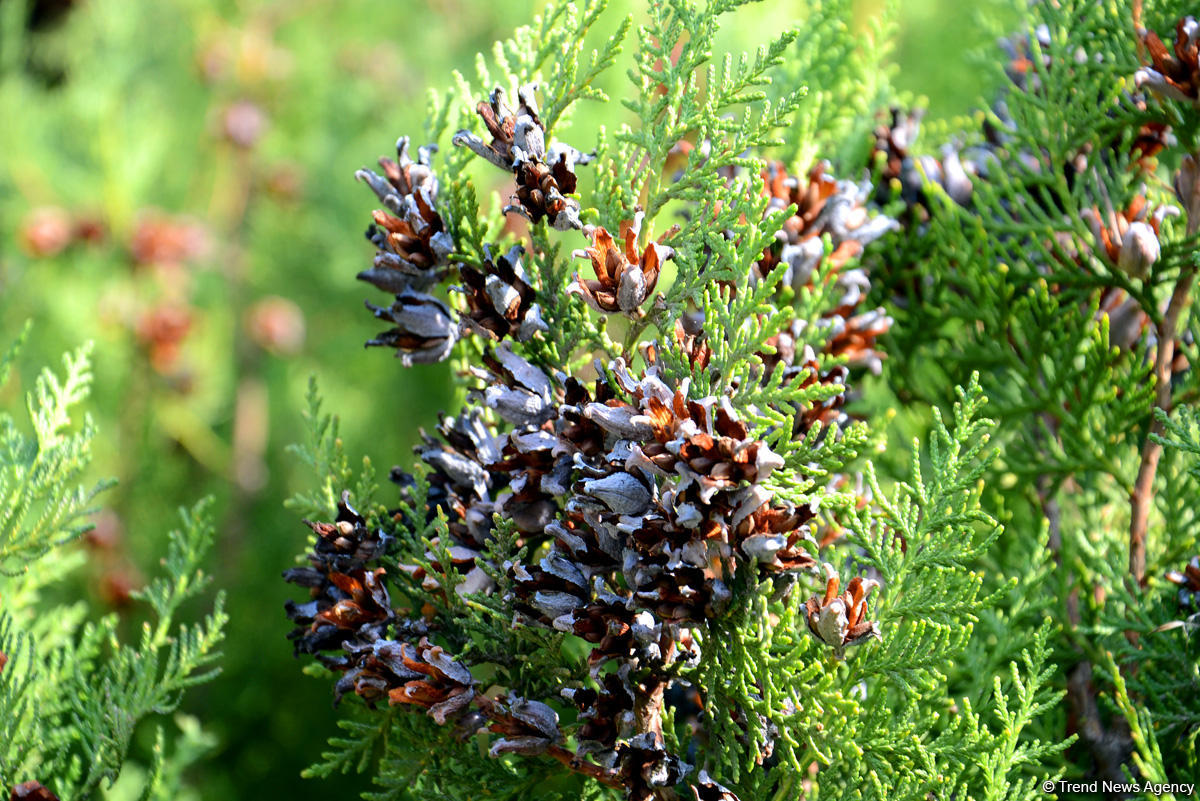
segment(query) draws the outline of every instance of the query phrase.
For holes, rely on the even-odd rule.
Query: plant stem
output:
[[[1134,579],[1143,587],[1146,582],[1146,537],[1150,510],[1153,502],[1153,486],[1162,447],[1154,438],[1163,434],[1163,425],[1154,417],[1145,443],[1131,501],[1129,569]],[[1158,341],[1155,366],[1155,379],[1156,393],[1154,409],[1169,413],[1171,405],[1171,381],[1175,339],[1180,315],[1189,298],[1190,291],[1196,272],[1196,266],[1192,264],[1184,267],[1175,286],[1165,314],[1158,328]],[[1189,229],[1195,224],[1189,220]]]

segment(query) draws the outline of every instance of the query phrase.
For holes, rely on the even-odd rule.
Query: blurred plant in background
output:
[[[224,625],[223,594],[218,594],[213,611],[196,626],[177,621],[182,605],[204,592],[212,579],[199,567],[214,539],[205,502],[184,513],[184,528],[170,534],[159,576],[137,589],[126,586],[109,602],[123,608],[136,599],[154,612],[136,637],[121,637],[123,618],[115,610],[96,618],[84,604],[61,592],[61,585],[89,560],[88,550],[70,547],[90,526],[87,519],[97,498],[112,483],[80,484],[90,460],[95,426],[90,416],[78,414],[93,381],[86,347],[64,358],[62,374],[43,369],[27,399],[28,422],[0,411],[0,679],[0,790],[15,799],[54,801],[60,798],[87,798],[111,787],[117,798],[171,799],[184,797],[183,772],[215,743],[193,717],[176,715],[177,732],[167,737],[161,724],[154,729],[154,745],[144,765],[126,761],[140,722],[176,711],[185,690],[216,676]],[[0,359],[0,385],[4,385],[20,349],[20,341]]]
[[[311,722],[297,715],[298,707],[329,708],[327,697],[295,676],[291,658],[261,645],[278,636],[273,619],[286,594],[261,580],[294,554],[294,544],[264,533],[286,495],[296,463],[283,450],[296,436],[306,379],[316,372],[340,407],[367,411],[387,397],[431,421],[444,393],[441,371],[427,370],[416,383],[367,363],[358,332],[327,310],[363,298],[338,267],[356,262],[364,248],[342,235],[360,205],[344,179],[359,163],[344,160],[343,142],[361,137],[363,151],[421,102],[419,74],[448,72],[453,55],[472,51],[498,30],[500,12],[484,12],[458,26],[428,31],[419,60],[399,35],[422,8],[361,3],[251,4],[85,2],[30,35],[24,32],[25,4],[4,0],[2,42],[0,209],[5,244],[0,262],[0,330],[10,337],[32,316],[29,365],[90,339],[95,341],[96,475],[118,478],[91,537],[93,555],[85,569],[92,593],[119,608],[153,570],[161,533],[177,507],[208,493],[215,495],[218,538],[214,565],[234,620],[222,678],[190,699],[194,709],[220,709],[205,718],[221,743],[223,771],[204,771],[199,786],[205,798],[294,783],[299,793],[318,791],[299,780]],[[347,426],[344,435],[358,454],[376,448],[366,427]],[[19,394],[30,373],[4,390]]]
[[[445,84],[452,68],[469,69],[476,53],[532,16],[540,3],[314,1],[283,3],[118,0],[0,1],[0,338],[13,338],[28,317],[35,321],[24,360],[0,398],[9,405],[33,383],[32,367],[93,339],[96,381],[90,407],[99,422],[93,472],[118,479],[87,538],[86,591],[118,611],[155,570],[166,520],[204,494],[214,494],[217,541],[213,566],[232,617],[221,678],[190,695],[184,710],[205,710],[205,724],[219,741],[216,763],[192,777],[203,798],[282,793],[301,799],[327,793],[318,783],[298,780],[318,747],[310,732],[333,726],[328,697],[320,683],[301,680],[285,651],[273,645],[286,589],[264,579],[295,555],[295,540],[279,533],[281,500],[309,481],[284,446],[300,438],[305,381],[317,374],[329,407],[340,412],[345,452],[370,455],[384,467],[415,443],[415,426],[380,442],[376,416],[401,408],[406,418],[429,426],[450,402],[445,366],[423,365],[403,372],[360,348],[372,324],[345,311],[368,293],[346,277],[372,248],[344,235],[362,219],[362,189],[346,178],[397,131],[421,131],[426,87]],[[979,78],[943,65],[962,62],[959,52],[926,59],[922,43],[935,36],[964,50],[991,37],[950,0],[905,3],[899,13],[900,87],[939,87],[934,110],[962,111]],[[764,3],[745,12],[742,24],[719,33],[721,47],[744,48],[806,11],[801,3]],[[576,111],[574,130],[593,133],[605,121],[597,105]],[[876,3],[861,3],[863,28],[880,9]],[[478,185],[482,195],[501,190],[501,179]],[[142,751],[152,750],[152,732],[140,732]]]

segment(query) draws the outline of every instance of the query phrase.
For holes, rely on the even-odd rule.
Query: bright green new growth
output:
[[[149,769],[138,786],[117,782],[141,721],[174,712],[185,689],[214,677],[226,620],[220,593],[210,614],[197,624],[179,623],[181,605],[203,594],[211,580],[199,567],[213,540],[208,501],[182,512],[182,528],[170,534],[161,575],[131,596],[147,605],[152,613],[134,643],[121,642],[119,618],[114,612],[93,620],[85,603],[66,601],[60,586],[87,558],[72,542],[91,527],[84,521],[102,484],[89,489],[77,484],[88,464],[93,430],[89,420],[77,427],[72,422],[91,385],[88,347],[64,357],[62,375],[44,369],[28,399],[31,435],[10,414],[0,413],[3,447],[0,464],[0,555],[6,571],[0,578],[0,655],[0,737],[0,795],[6,796],[14,785],[36,780],[65,801],[101,797],[175,800],[183,794],[182,769],[214,745],[190,717],[176,717],[181,733],[169,751],[163,726],[157,727]],[[0,369],[1,385],[18,354],[19,341],[7,354]]]
[[[94,510],[90,505],[95,496],[109,485],[101,482],[90,488],[76,485],[88,462],[88,448],[95,431],[89,417],[77,431],[70,431],[70,409],[85,399],[91,379],[88,347],[63,358],[64,379],[47,370],[38,377],[34,393],[28,397],[27,407],[34,438],[23,435],[12,417],[0,417],[0,545],[0,571],[13,577],[28,570],[28,565],[55,547],[69,542],[91,526],[82,519]],[[29,328],[0,360],[0,386],[5,382]]]

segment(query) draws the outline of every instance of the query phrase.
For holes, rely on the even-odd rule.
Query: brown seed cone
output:
[[[598,677],[599,689],[587,688],[567,688],[561,694],[579,710],[579,727],[574,734],[581,744],[579,751],[581,756],[599,751],[610,751],[616,747],[618,741],[632,734],[635,723],[634,717],[635,701],[634,691],[627,680],[628,666],[616,672],[607,673]]]
[[[687,564],[666,564],[658,567],[648,560],[635,576],[634,596],[639,605],[652,611],[656,618],[666,623],[685,624],[698,624],[719,616],[726,611],[732,596],[725,580],[731,576],[730,569],[723,566],[718,569],[708,567],[702,568]]]
[[[534,97],[534,85],[521,86],[518,92],[518,106],[515,111],[508,105],[505,91],[498,87],[491,94],[488,101],[480,101],[475,108],[493,141],[486,143],[467,131],[459,131],[454,138],[455,146],[465,146],[502,169],[512,169],[519,155],[517,151],[540,158],[545,155],[544,128],[540,119]]]
[[[841,657],[846,647],[861,644],[871,638],[880,638],[880,632],[877,624],[867,619],[866,597],[878,582],[856,576],[851,580],[844,593],[838,594],[840,579],[832,565],[825,563],[824,567],[827,578],[826,590],[823,597],[812,596],[805,604],[807,623],[811,634],[821,642],[833,648],[836,656]]]
[[[28,781],[13,787],[10,797],[10,801],[59,801],[58,797],[52,792],[37,781]]]
[[[649,243],[640,254],[637,248],[641,219],[640,213],[634,221],[621,223],[619,235],[623,241],[623,248],[618,247],[611,234],[602,227],[591,228],[592,247],[574,252],[576,258],[589,258],[596,276],[594,280],[581,279],[576,273],[574,282],[568,289],[568,294],[578,294],[592,308],[603,313],[623,313],[633,316],[640,316],[644,313],[641,308],[654,291],[664,262],[673,257],[674,250],[659,243]]]
[[[487,369],[471,368],[471,372],[484,386],[476,395],[484,405],[492,409],[505,421],[521,428],[538,427],[557,416],[554,386],[546,373],[512,351],[511,343],[506,340],[499,343],[489,353],[485,353],[482,360]]]
[[[454,243],[436,207],[438,190],[438,182],[430,166],[430,155],[436,148],[420,148],[416,163],[409,157],[409,137],[401,137],[397,143],[397,161],[385,158],[379,160],[383,177],[368,169],[359,170],[355,176],[367,183],[388,209],[373,211],[374,224],[367,230],[367,237],[378,249],[372,268],[358,274],[358,278],[394,295],[410,289],[423,291],[443,277],[449,254],[454,251]]]
[[[811,287],[816,270],[827,258],[834,271],[839,271],[851,260],[862,254],[864,247],[897,226],[895,221],[883,215],[871,215],[865,207],[870,195],[870,183],[837,180],[825,172],[827,165],[823,162],[813,166],[806,178],[790,177],[781,163],[771,163],[764,175],[764,192],[771,198],[769,210],[783,209],[795,203],[798,211],[785,221],[774,243],[765,250],[753,269],[760,281],[781,264],[788,265],[783,281],[797,292],[806,286]],[[823,237],[828,235],[833,251],[826,257]]]
[[[824,400],[815,400],[810,407],[795,409],[793,433],[794,437],[804,437],[818,424],[825,428],[835,424],[843,426],[849,423],[849,417],[841,410],[847,401],[845,389],[848,382],[849,371],[844,365],[822,370],[816,355],[808,345],[785,370],[785,374],[797,388],[807,388],[819,384],[830,389]],[[841,390],[833,389],[840,386]]]
[[[788,176],[781,164],[771,164],[764,174],[765,189],[774,207],[797,206],[797,212],[786,222],[777,242],[766,250],[754,269],[760,280],[784,261],[789,265],[785,278],[795,291],[815,288],[818,267],[827,258],[834,270],[835,290],[841,293],[834,307],[823,313],[817,324],[825,339],[823,351],[833,356],[846,356],[850,366],[864,366],[876,373],[880,372],[884,356],[876,347],[877,339],[889,330],[892,321],[882,308],[864,312],[861,308],[872,285],[864,269],[847,267],[848,262],[862,253],[865,246],[896,226],[895,221],[881,215],[871,216],[866,209],[869,185],[836,180],[826,174],[824,164],[817,164],[804,181]],[[779,361],[791,363],[797,340],[806,323],[798,321],[767,342],[781,353],[760,356],[766,366],[763,375],[768,376]],[[831,238],[833,251],[826,257],[822,238],[825,234]]]
[[[505,207],[504,212],[515,211],[536,223],[546,218],[556,230],[580,229],[582,225],[579,219],[580,208],[578,202],[566,196],[574,192],[576,187],[575,165],[588,162],[588,158],[568,146],[557,144],[547,149],[544,126],[539,117],[534,96],[536,86],[526,85],[519,88],[519,105],[515,111],[507,104],[504,91],[499,88],[494,90],[488,102],[479,102],[477,111],[493,141],[489,143],[467,130],[459,130],[452,139],[454,145],[466,147],[499,168],[513,172],[516,182],[515,204]]]
[[[1145,278],[1159,257],[1161,248],[1159,238],[1161,224],[1167,216],[1176,216],[1181,212],[1176,206],[1164,205],[1151,211],[1143,194],[1135,196],[1128,207],[1117,212],[1111,210],[1104,212],[1098,207],[1094,206],[1081,214],[1091,226],[1095,239],[1097,252],[1111,265],[1136,278]]]
[[[586,457],[596,457],[605,450],[606,430],[585,413],[585,408],[594,402],[604,406],[626,406],[614,398],[612,388],[605,382],[596,382],[594,396],[583,384],[573,377],[568,377],[565,382],[563,403],[560,407],[557,436],[560,442]]]
[[[315,616],[313,627],[334,626],[340,629],[356,631],[362,626],[388,620],[392,616],[389,595],[383,580],[386,571],[383,567],[370,571],[359,569],[349,574],[334,573],[329,576],[330,582],[346,596]]]
[[[395,296],[394,304],[382,307],[366,302],[366,306],[377,318],[395,325],[364,344],[368,347],[389,347],[395,349],[395,356],[407,367],[417,363],[435,363],[447,359],[458,337],[458,326],[450,309],[443,301],[431,295],[406,288]]]
[[[403,487],[402,495],[423,517],[419,524],[429,524],[440,512],[446,516],[449,540],[444,542],[435,537],[434,542],[448,550],[454,566],[466,579],[455,588],[461,594],[491,591],[494,585],[481,565],[482,554],[493,527],[492,515],[497,509],[494,497],[495,491],[503,485],[503,477],[490,468],[500,457],[503,438],[485,421],[481,407],[472,405],[456,417],[442,416],[438,427],[439,439],[421,431],[425,443],[414,450],[431,469],[425,477],[428,484],[424,508],[414,502],[412,494],[416,479],[395,467],[391,479]],[[421,567],[413,564],[402,564],[399,568],[429,592],[439,592],[440,584]],[[436,553],[424,554],[435,570],[443,570]]]
[[[672,333],[674,342],[669,350],[684,357],[688,363],[693,374],[707,370],[713,352],[703,331],[689,334],[682,320],[677,320]],[[648,366],[652,367],[659,364],[663,356],[663,350],[657,341],[640,343],[639,347]]]
[[[1177,597],[1180,606],[1184,608],[1195,608],[1200,605],[1200,556],[1194,556],[1188,563],[1182,572],[1172,570],[1165,573],[1165,578],[1179,587]]]
[[[1134,156],[1136,161],[1145,169],[1150,169],[1152,164],[1150,160],[1156,156],[1166,147],[1174,141],[1168,124],[1161,122],[1146,122],[1139,127],[1138,132],[1130,146],[1130,151]]]
[[[475,682],[470,670],[452,658],[439,646],[431,645],[423,638],[416,648],[401,643],[400,658],[404,668],[424,677],[407,681],[402,685],[389,689],[388,696],[390,705],[409,704],[424,707],[436,722],[443,725],[449,717],[464,712],[475,696]]]
[[[417,651],[409,642],[389,639],[378,639],[369,641],[352,641],[345,644],[346,656],[329,663],[330,668],[345,672],[335,686],[335,705],[348,692],[355,692],[371,707],[388,696],[390,690],[411,681],[423,681],[426,674],[407,667],[404,660],[406,653],[411,659]],[[425,626],[420,623],[405,622],[396,634],[415,635],[413,639],[423,636]]]
[[[554,160],[549,163],[531,158],[519,162],[514,169],[516,184],[516,204],[506,207],[505,211],[516,211],[535,224],[546,218],[557,231],[582,228],[578,215],[580,210],[578,202],[566,196],[574,192],[578,180],[573,170],[579,156],[571,152],[560,150],[551,154]]]
[[[887,120],[876,127],[874,145],[868,163],[873,172],[879,170],[873,199],[882,206],[898,196],[906,205],[901,217],[905,224],[928,222],[930,204],[926,184],[927,180],[939,184],[951,199],[960,205],[967,205],[973,195],[973,184],[981,168],[971,159],[964,159],[953,145],[943,147],[940,159],[931,155],[913,156],[911,151],[919,132],[920,121],[924,114],[922,109],[908,110],[893,106]]]
[[[594,513],[586,513],[576,510],[568,510],[564,516],[547,527],[546,532],[555,538],[557,547],[588,575],[606,572],[610,573],[620,569],[623,543]]]
[[[898,107],[892,107],[888,113],[889,119],[875,127],[874,133],[873,160],[882,162],[881,183],[885,185],[894,181],[901,181],[905,172],[906,164],[919,133],[920,122],[925,113],[923,109],[908,110]]]
[[[1200,25],[1191,15],[1176,22],[1173,47],[1168,49],[1156,32],[1143,30],[1139,32],[1146,52],[1150,57],[1151,65],[1143,67],[1135,73],[1135,84],[1177,101],[1195,103],[1200,100]]]
[[[285,581],[310,588],[310,601],[300,604],[289,600],[286,605],[287,616],[298,626],[287,636],[294,641],[296,652],[316,653],[341,649],[343,643],[357,637],[378,635],[393,617],[387,590],[382,581],[382,568],[371,570],[367,566],[385,554],[392,539],[382,531],[371,531],[366,525],[366,520],[349,504],[348,493],[343,493],[335,523],[304,521],[317,536],[313,550],[309,555],[309,566],[289,569],[283,573]]]
[[[736,794],[711,778],[705,770],[701,770],[697,781],[691,788],[695,801],[741,801]]]
[[[342,493],[338,506],[338,513],[333,523],[316,523],[304,521],[318,537],[315,543],[314,556],[330,570],[346,571],[363,566],[383,555],[391,543],[391,537],[382,531],[369,529],[365,518],[349,504],[349,491]]]
[[[488,754],[494,757],[506,753],[514,753],[522,755],[540,755],[562,738],[558,726],[558,715],[547,704],[510,695],[506,702],[494,704],[488,714],[492,721],[488,728],[491,732],[500,734],[501,738],[493,742]]]
[[[846,317],[838,316],[826,318],[830,333],[823,352],[835,357],[845,357],[847,367],[868,369],[876,375],[880,375],[886,354],[878,348],[878,339],[889,331],[894,321],[880,308]]]
[[[575,612],[571,633],[595,645],[588,658],[589,665],[594,672],[610,660],[624,661],[635,658],[639,652],[639,643],[634,633],[636,614],[626,606],[624,598],[607,593]]]
[[[493,528],[492,517],[495,508],[493,501],[475,499],[473,495],[455,490],[450,479],[436,468],[426,477],[429,484],[425,506],[416,508],[416,514],[424,516],[424,523],[430,522],[437,517],[439,511],[446,515],[448,530],[456,542],[470,547],[482,548]],[[414,476],[397,467],[391,470],[390,479],[401,487],[401,498],[411,503],[415,481]],[[401,515],[400,511],[396,510],[393,515]]]
[[[730,490],[745,482],[753,484],[764,479],[775,469],[783,466],[782,460],[763,443],[749,438],[749,429],[737,416],[727,399],[699,401],[689,400],[677,390],[670,406],[653,396],[646,400],[644,413],[653,431],[654,442],[641,449],[648,460],[662,471],[682,473],[686,481],[679,488],[684,489],[691,480],[700,485],[700,499],[706,501],[718,490]]]
[[[660,733],[647,731],[619,744],[617,751],[617,773],[623,782],[629,801],[653,801],[660,797],[656,791],[678,784],[692,768],[666,749]]]
[[[794,508],[784,508],[764,503],[737,526],[734,536],[740,553],[745,557],[757,559],[761,569],[773,572],[807,572],[815,569],[816,561],[809,550],[816,550],[809,526],[816,516],[816,512],[811,505]]]
[[[634,601],[664,621],[700,621],[720,614],[731,596],[726,584],[735,571],[737,559],[756,559],[764,571],[798,571],[814,566],[805,543],[811,538],[805,523],[814,516],[809,508],[798,510],[775,505],[760,484],[783,462],[761,442],[754,440],[725,398],[688,399],[683,389],[672,390],[650,374],[636,383],[618,362],[614,371],[622,389],[635,402],[581,403],[577,412],[603,429],[616,449],[603,461],[593,462],[591,477],[579,481],[567,506],[569,528],[557,524],[549,530],[572,558],[599,571],[613,570],[631,547],[639,555],[638,563],[623,570],[625,585],[634,590]]]
[[[540,305],[535,302],[536,294],[521,264],[523,248],[515,245],[505,256],[496,256],[485,246],[486,259],[481,271],[464,264],[460,266],[460,274],[469,309],[463,320],[470,329],[494,341],[510,336],[522,342],[528,341],[536,332],[549,330],[541,317]]]
[[[562,551],[555,548],[535,566],[527,567],[519,563],[507,567],[513,582],[514,607],[518,613],[543,625],[567,631],[573,626],[576,613],[588,604],[591,595],[586,572]]]

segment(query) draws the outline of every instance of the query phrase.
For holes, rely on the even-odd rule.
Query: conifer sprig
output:
[[[153,616],[143,624],[136,643],[123,643],[116,613],[88,621],[84,604],[53,606],[40,590],[60,581],[84,560],[69,542],[90,527],[83,522],[93,498],[107,483],[90,488],[78,485],[89,459],[93,429],[89,420],[75,426],[79,406],[87,396],[91,377],[87,348],[65,358],[63,379],[43,370],[27,403],[35,435],[25,438],[10,415],[0,414],[6,456],[3,463],[4,493],[0,498],[6,559],[20,559],[21,571],[0,576],[0,722],[0,793],[7,794],[17,785],[33,781],[61,799],[87,799],[113,784],[126,761],[135,732],[142,720],[175,711],[183,691],[216,675],[218,650],[228,618],[219,593],[211,613],[198,623],[180,622],[180,605],[202,594],[212,580],[199,568],[213,540],[207,501],[183,513],[183,528],[170,534],[162,574],[132,596],[148,605]],[[179,718],[182,734],[170,755],[160,727],[142,797],[162,798],[179,786],[182,766],[200,755],[211,743],[188,718]],[[0,370],[5,373],[16,355],[10,353]]]
[[[7,415],[0,416],[0,572],[10,574],[27,569],[28,565],[54,547],[70,541],[91,527],[83,519],[93,511],[92,500],[112,483],[101,481],[90,487],[75,486],[86,468],[94,427],[86,415],[80,428],[70,431],[71,411],[88,393],[91,377],[88,346],[64,357],[62,378],[47,369],[40,374],[26,403],[33,436],[22,434],[15,420]],[[25,336],[10,348],[0,365],[0,380],[6,376]]]

